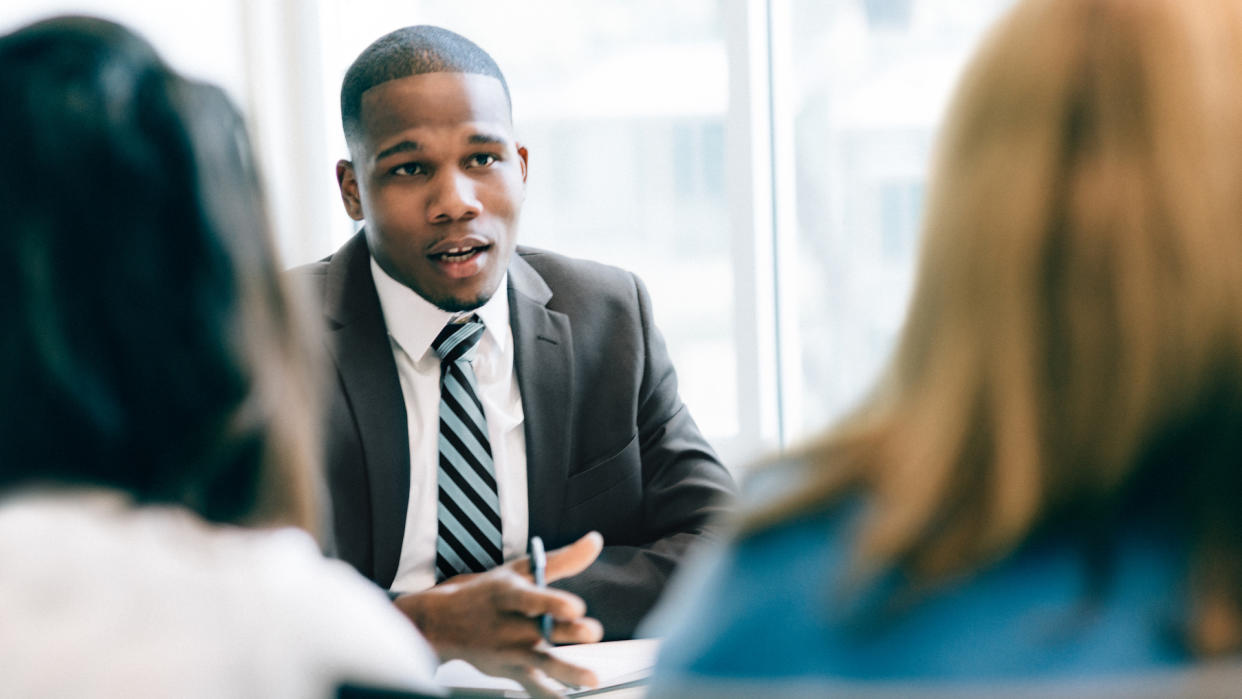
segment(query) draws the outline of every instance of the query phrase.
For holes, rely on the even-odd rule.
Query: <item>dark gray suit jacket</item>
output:
[[[602,532],[606,545],[598,561],[581,574],[555,585],[584,597],[591,615],[603,622],[607,639],[627,638],[651,607],[688,548],[713,534],[712,523],[728,508],[734,485],[679,398],[675,372],[653,320],[647,292],[638,277],[616,268],[520,247],[510,263],[508,289],[517,376],[525,418],[530,535],[540,535],[550,549],[566,544],[593,529]],[[326,465],[332,500],[335,553],[385,589],[395,578],[404,531],[410,479],[407,416],[382,312],[373,284],[365,238],[361,232],[329,258],[293,271],[310,282],[327,322],[329,350],[335,366],[326,429]]]

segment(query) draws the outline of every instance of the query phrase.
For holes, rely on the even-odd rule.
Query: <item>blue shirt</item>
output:
[[[1113,569],[1101,594],[1089,598],[1088,575],[1081,547],[1067,534],[1040,539],[981,572],[940,585],[903,610],[892,609],[893,591],[901,588],[893,576],[852,595],[846,586],[857,506],[809,514],[730,543],[679,580],[659,614],[666,625],[676,625],[664,642],[654,684],[656,688],[700,679],[798,681],[820,678],[922,684],[969,681],[1056,680],[1114,676],[1181,666],[1191,661],[1170,622],[1184,618],[1186,556],[1174,538],[1158,530],[1135,527],[1115,539]]]

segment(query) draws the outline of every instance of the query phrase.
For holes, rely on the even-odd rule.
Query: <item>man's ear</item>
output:
[[[347,160],[339,160],[336,166],[336,173],[343,203],[347,214],[355,221],[360,221],[364,219],[357,179],[351,162]]]
[[[528,158],[528,151],[525,147],[519,144],[517,147],[517,152],[520,159],[521,175],[524,184],[527,180]]]

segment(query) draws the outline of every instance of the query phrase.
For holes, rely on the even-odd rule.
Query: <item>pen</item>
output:
[[[531,567],[535,585],[539,588],[546,588],[546,556],[542,540],[539,536],[533,536],[530,541]],[[552,617],[548,614],[541,614],[538,621],[541,634],[545,640],[551,643],[552,623]]]

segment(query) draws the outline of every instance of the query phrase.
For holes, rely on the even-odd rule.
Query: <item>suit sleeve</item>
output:
[[[651,610],[677,566],[685,558],[687,551],[717,537],[719,530],[718,522],[731,508],[736,489],[732,479],[704,438],[679,397],[676,374],[662,337],[653,323],[649,296],[641,280],[633,276],[640,318],[644,359],[636,417],[643,483],[642,524],[644,545],[606,545],[597,561],[582,574],[555,584],[586,599],[590,615],[602,621],[606,641],[631,638],[639,622]]]

